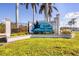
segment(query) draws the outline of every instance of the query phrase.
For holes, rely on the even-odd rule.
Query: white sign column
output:
[[[6,29],[6,36],[9,37],[10,37],[11,31],[11,23],[9,19],[5,19],[5,23]]]

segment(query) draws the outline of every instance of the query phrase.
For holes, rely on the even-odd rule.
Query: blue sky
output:
[[[65,24],[67,20],[68,19],[64,19],[65,15],[68,13],[75,12],[79,12],[79,4],[77,3],[56,3],[56,5],[55,5],[58,9],[60,13],[60,17],[61,25]],[[16,17],[15,12],[15,4],[13,3],[0,3],[0,21],[1,23],[4,19],[4,18],[8,17],[7,18],[11,19],[12,22],[15,22],[15,15]],[[32,21],[32,9],[30,5],[28,10],[26,10],[24,5],[20,5],[19,8],[19,23],[27,23],[28,21]],[[39,14],[35,14],[35,20],[44,20],[44,15],[42,14],[43,15]],[[56,12],[55,10],[54,10],[52,14],[53,15],[52,20],[54,16],[55,16]],[[39,10],[39,9],[37,6],[38,10]]]

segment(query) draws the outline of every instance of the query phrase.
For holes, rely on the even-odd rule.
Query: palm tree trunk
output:
[[[34,7],[33,9],[33,25],[34,23]]]
[[[48,20],[49,23],[51,21],[51,17],[49,15]]]
[[[59,14],[56,15],[57,19],[57,34],[59,34]]]
[[[47,19],[46,8],[44,12],[45,16],[44,14],[45,18],[45,21],[47,21]]]
[[[16,3],[16,27],[19,28],[19,23],[18,25],[19,17],[19,3]]]
[[[46,2],[46,4],[44,13],[45,15],[45,19],[48,23],[48,6]]]
[[[28,35],[29,33],[29,21],[28,23]]]
[[[72,32],[74,28],[73,24],[72,23]]]
[[[46,3],[45,11],[46,15],[46,19],[48,23],[48,4]]]

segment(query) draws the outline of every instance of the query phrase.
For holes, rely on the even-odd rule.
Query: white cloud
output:
[[[79,17],[77,20],[76,18],[76,22],[74,26],[75,27],[79,27]]]
[[[78,18],[76,20],[76,24],[75,22],[74,27],[79,27],[79,12],[70,12],[72,13],[67,13],[64,18],[66,20],[65,25],[65,26],[69,26],[67,25],[68,21],[69,21],[73,18]]]
[[[65,16],[66,19],[74,18],[79,17],[79,12],[70,12],[72,13],[67,13]]]

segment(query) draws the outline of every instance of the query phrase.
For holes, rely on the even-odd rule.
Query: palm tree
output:
[[[46,3],[43,3],[40,8],[39,12],[41,15],[43,11],[44,12],[45,18],[45,20],[48,20],[47,13]]]
[[[40,8],[39,12],[41,15],[43,11],[44,12],[45,18],[45,20],[50,21],[50,18],[52,17],[52,13],[51,15],[52,11],[53,13],[52,6],[54,10],[55,9],[58,13],[58,9],[54,6],[55,4],[52,5],[52,3],[43,3]]]
[[[18,25],[19,17],[19,3],[16,3],[16,13],[15,11],[16,17],[16,27],[19,28],[19,23]]]
[[[52,15],[52,11],[53,13],[52,6],[53,8],[54,9],[58,12],[58,10],[55,6],[55,4],[52,5],[52,3],[48,3],[48,19],[50,22]]]
[[[37,13],[37,6],[39,6],[39,3],[31,3],[31,5],[33,13],[33,22],[34,24],[34,20],[35,16],[34,18],[34,13]],[[26,5],[26,9],[28,9],[28,7],[29,3],[24,4]]]
[[[68,23],[68,26],[69,24],[71,28],[71,25],[73,30],[74,26],[73,26],[76,22],[75,23],[76,18],[72,18]]]

